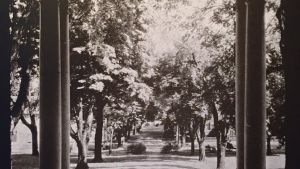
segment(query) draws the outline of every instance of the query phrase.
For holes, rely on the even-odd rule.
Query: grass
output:
[[[197,156],[193,156],[169,155],[157,155],[153,154],[137,155],[117,155],[116,151],[115,154],[111,156],[104,155],[104,163],[89,163],[90,168],[93,169],[99,168],[104,169],[151,169],[187,169],[212,169],[216,168],[216,157],[207,157],[205,162],[200,162],[197,160]],[[13,169],[38,169],[38,158],[30,155],[22,154],[12,155],[13,161],[12,160]],[[267,169],[283,169],[284,167],[283,163],[284,159],[284,155],[267,156]],[[226,157],[226,168],[231,169],[235,168],[235,156]],[[71,164],[71,168],[75,168],[77,160],[73,159]],[[89,156],[90,161],[93,156]]]
[[[93,156],[93,143],[91,143],[88,153],[88,164],[91,169],[99,169],[97,168],[106,169],[215,169],[217,159],[215,153],[208,152],[205,162],[198,162],[198,151],[196,145],[195,155],[191,156],[190,153],[190,145],[188,144],[178,150],[178,152],[173,152],[170,154],[160,154],[161,147],[165,145],[165,141],[161,139],[162,133],[161,134],[162,127],[157,127],[149,128],[146,130],[142,130],[141,134],[133,137],[128,144],[136,142],[142,142],[146,145],[147,149],[146,153],[140,155],[126,154],[126,146],[113,150],[111,155],[109,155],[107,150],[103,150],[103,155],[104,163],[96,163],[92,162]],[[38,157],[30,156],[31,150],[30,133],[27,135],[23,134],[21,139],[17,142],[13,143],[12,150],[13,153],[12,160],[13,169],[39,169],[39,161]],[[271,147],[274,148],[274,155],[266,157],[266,163],[267,169],[284,169],[285,159],[284,151],[276,149],[276,143]],[[232,169],[236,168],[236,160],[234,152],[228,152],[226,159],[226,169]],[[71,155],[71,168],[76,168],[77,154],[76,149],[73,149]],[[206,144],[212,145],[216,142],[212,140],[207,140]]]

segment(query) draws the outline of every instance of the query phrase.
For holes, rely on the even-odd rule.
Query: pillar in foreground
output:
[[[61,87],[62,93],[61,91],[62,105],[62,115],[61,119],[62,129],[62,138],[61,136],[62,142],[62,169],[66,169],[70,168],[70,158],[69,154],[70,150],[70,99],[70,59],[69,54],[70,49],[69,44],[69,25],[68,4],[68,0],[61,0],[60,5],[60,23],[61,57]]]
[[[0,141],[1,159],[1,168],[11,168],[11,149],[10,130],[11,120],[10,115],[10,58],[11,37],[9,35],[9,29],[10,25],[9,16],[9,3],[12,1],[6,0],[1,0],[0,3],[0,77],[1,81],[0,88],[0,129],[1,137]]]
[[[40,169],[61,169],[61,80],[60,49],[59,26],[59,8],[57,0],[41,0],[40,27],[40,95]]]
[[[245,78],[245,45],[246,13],[245,0],[237,0],[236,5],[237,3],[237,17],[236,24],[237,22],[236,33],[236,56],[235,60],[236,64],[236,71],[235,92],[236,90],[235,99],[235,103],[236,131],[236,139],[237,137],[236,144],[237,148],[236,155],[237,160],[236,165],[237,163],[237,169],[243,169],[244,167],[244,113],[244,108]]]
[[[266,149],[265,145],[266,123],[265,118],[266,120],[265,93],[266,92],[265,85],[266,78],[265,61],[265,42],[264,35],[265,37],[264,28],[264,8],[265,0],[248,0],[247,2],[246,19],[246,64],[245,71],[246,69],[245,94],[245,133],[244,152],[245,150],[244,159],[244,169],[266,169]]]

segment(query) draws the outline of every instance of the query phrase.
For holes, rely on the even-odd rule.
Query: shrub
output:
[[[173,149],[175,152],[179,150],[179,148],[180,148],[178,144],[173,144]]]
[[[146,152],[146,146],[142,143],[134,143],[127,146],[127,153],[138,154],[142,154]]]
[[[216,152],[217,150],[215,146],[206,145],[206,147],[205,145],[206,151],[211,152]]]
[[[169,143],[168,144],[162,147],[161,152],[161,153],[166,154],[168,154],[172,152],[172,151],[176,151],[175,152],[179,149],[179,146],[177,144],[173,144]]]

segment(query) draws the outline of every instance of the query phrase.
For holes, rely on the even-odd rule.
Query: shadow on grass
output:
[[[33,156],[30,154],[14,154],[11,156],[12,160],[12,168],[17,169],[25,169],[23,168],[30,169],[28,168],[33,169],[39,169],[39,157],[37,156]]]
[[[176,152],[171,152],[170,154],[174,155],[185,156],[196,156],[200,155],[198,153],[198,149],[195,148],[195,151],[194,155],[191,155],[191,150],[187,149],[188,150],[180,150]],[[205,152],[206,157],[216,157],[217,155],[217,153],[216,152],[206,151],[206,154]],[[234,151],[226,151],[226,157],[229,157],[236,156],[236,152]]]
[[[272,149],[272,153],[269,155],[266,156],[278,156],[284,154],[285,154],[285,149],[283,148],[279,148],[281,149],[274,148],[276,149]]]
[[[157,169],[162,168],[166,168],[181,169],[199,169],[196,167],[191,167],[183,165],[175,164],[177,165],[173,164],[163,164],[155,167],[159,168]],[[153,166],[146,165],[136,164],[134,166],[128,167],[130,166],[118,167],[118,169],[142,169],[153,168]],[[115,166],[109,166],[111,167],[106,166],[105,169],[115,169]],[[98,167],[90,167],[90,169],[98,169]]]
[[[145,162],[149,161],[154,162],[171,161],[198,161],[195,159],[185,157],[175,156],[168,155],[170,156],[157,156],[139,155],[130,155],[126,156],[112,156],[103,158],[103,162],[101,163],[108,163],[119,162],[117,163],[124,162]],[[93,159],[88,159],[88,163],[97,163],[99,162],[94,162]]]
[[[191,155],[191,151],[189,150],[183,150],[175,152],[170,153],[174,155],[187,156],[198,156],[198,149],[195,149],[195,151],[194,155]],[[282,154],[285,154],[284,150],[274,150],[276,149],[272,150],[272,154],[270,155],[266,155],[269,156],[278,156]],[[226,157],[235,157],[236,155],[236,151],[234,150],[232,151],[226,151]],[[217,157],[217,153],[216,152],[206,151],[206,157]]]
[[[105,154],[103,157],[103,162],[100,163],[103,163],[123,162],[145,162],[149,161],[153,162],[170,161],[197,161],[197,159],[193,158],[190,157],[192,156],[183,156],[176,154],[163,154],[152,152],[147,152],[144,154],[136,155],[124,153],[124,151],[116,151],[111,154],[112,155]],[[94,157],[92,153],[90,154],[89,152],[88,157],[88,163],[99,163],[94,161],[93,158]],[[71,159],[71,163],[77,163],[77,159],[78,159],[76,154],[72,154],[70,158]]]

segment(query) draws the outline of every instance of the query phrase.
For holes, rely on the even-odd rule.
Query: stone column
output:
[[[236,32],[236,55],[235,59],[236,65],[236,73],[235,92],[236,90],[235,99],[236,100],[235,104],[236,130],[236,145],[237,149],[236,153],[237,161],[237,169],[243,169],[244,167],[244,113],[245,115],[244,110],[245,82],[245,43],[246,15],[246,11],[245,0],[237,0],[236,2],[237,6],[236,25],[237,23]]]
[[[286,142],[285,146],[286,160],[286,164],[285,169],[293,169],[298,168],[299,164],[300,148],[300,137],[299,133],[300,123],[300,113],[299,109],[300,101],[300,83],[299,79],[300,65],[300,47],[299,43],[300,35],[300,25],[298,22],[300,15],[300,9],[299,11],[300,4],[299,0],[290,1],[285,0],[281,0],[281,7],[280,12],[278,17],[281,17],[282,24],[281,37],[281,51],[282,55],[285,81],[285,88],[286,92],[285,103],[285,126]]]
[[[62,169],[66,169],[70,168],[70,158],[69,154],[70,150],[70,58],[69,54],[70,56],[69,50],[70,52],[69,41],[69,23],[68,4],[68,0],[61,0],[60,3],[60,27],[61,59],[61,86],[62,94],[61,92],[62,104],[62,115],[61,119],[62,129],[62,138],[61,136],[62,142]]]
[[[61,70],[60,55],[59,10],[59,5],[58,0],[41,0],[40,17],[40,169],[61,169],[61,97]]]
[[[246,63],[245,68],[246,72],[245,77],[246,78],[245,85],[245,141],[244,152],[245,150],[244,158],[245,162],[244,169],[265,169],[266,167],[265,159],[266,153],[265,141],[266,129],[266,114],[265,95],[266,91],[265,86],[266,77],[265,60],[264,17],[264,8],[265,0],[248,0],[247,2],[246,19]]]
[[[0,129],[1,137],[0,141],[1,157],[1,168],[11,168],[11,151],[10,128],[11,124],[10,111],[10,61],[11,39],[9,35],[9,3],[12,1],[6,0],[1,0],[0,3],[0,77],[1,81],[0,90]]]

